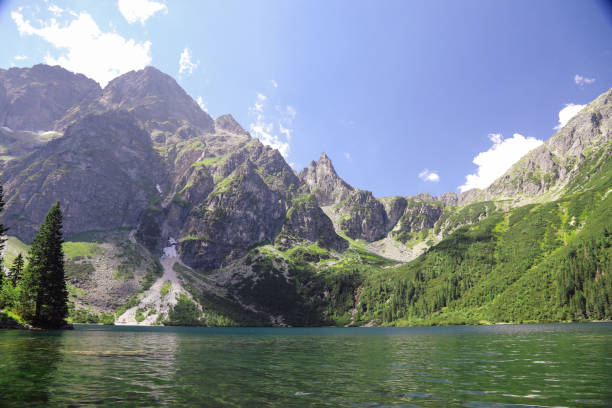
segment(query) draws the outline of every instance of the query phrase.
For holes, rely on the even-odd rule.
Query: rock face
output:
[[[417,233],[429,228],[433,228],[435,224],[440,218],[444,210],[444,205],[439,201],[423,201],[415,199],[411,199],[407,203],[405,210],[398,223],[394,228],[393,233],[399,241],[406,242],[410,237],[410,233]]]
[[[210,116],[200,108],[198,104],[179,86],[173,78],[152,67],[147,67],[142,70],[129,72],[113,80],[105,87],[100,101],[102,105],[108,109],[128,109],[133,111],[134,116],[142,122],[146,130],[151,131],[157,129],[173,130],[178,129],[182,126],[189,126],[201,132],[214,133],[214,122]]]
[[[343,214],[339,221],[339,229],[345,231],[346,235],[354,239],[363,239],[371,242],[383,238],[387,231],[386,227],[388,223],[386,213],[383,205],[373,197],[372,192],[360,190],[355,192],[345,200],[340,203],[336,211]]]
[[[385,227],[387,231],[391,230],[397,223],[406,209],[407,201],[404,197],[391,197],[393,198],[380,199],[384,207],[387,219],[387,223],[386,227]]]
[[[202,134],[214,132],[214,121],[176,82],[173,78],[152,67],[147,67],[142,70],[129,72],[120,76],[109,82],[98,97],[87,104],[82,104],[78,110],[70,110],[58,123],[57,127],[61,129],[67,127],[76,120],[90,113],[99,113],[109,110],[127,110],[137,119],[145,130],[155,139],[164,139],[175,134],[182,140]]]
[[[544,144],[528,153],[507,172],[486,189],[486,198],[511,198],[519,194],[534,196],[560,189],[576,176],[581,163],[586,160],[608,160],[610,152],[609,142],[612,138],[612,88],[589,104]]]
[[[10,226],[12,234],[26,240],[30,240],[49,209],[56,201],[60,201],[64,219],[64,233],[68,236],[75,233],[92,230],[107,230],[138,225],[140,213],[147,207],[151,195],[155,193],[155,180],[161,172],[159,161],[148,134],[141,129],[133,117],[125,112],[110,112],[100,115],[89,115],[70,127],[62,138],[51,141],[32,154],[9,163],[4,172],[6,206],[3,213],[4,223]]]
[[[299,175],[300,179],[308,185],[315,195],[320,206],[326,206],[335,204],[347,198],[355,189],[338,176],[328,156],[323,153],[317,162],[313,161],[309,166],[301,171]]]
[[[304,193],[307,189],[277,151],[246,135],[234,135],[230,138],[212,135],[203,137],[201,150],[195,156],[191,148],[178,155],[175,161],[176,178],[174,198],[166,207],[163,214],[153,208],[146,212],[148,230],[155,232],[158,224],[162,241],[171,236],[179,238],[181,258],[193,268],[215,268],[245,254],[247,250],[258,244],[274,241],[284,222],[286,213],[293,196]],[[222,148],[230,143],[234,147],[228,150]],[[330,240],[330,245],[340,246]]]
[[[246,161],[215,187],[213,191],[204,202],[191,210],[190,215],[183,228],[191,235],[182,237],[180,245],[180,254],[185,263],[194,268],[207,270],[219,267],[225,259],[232,259],[243,255],[256,243],[272,242],[280,230],[284,220],[285,205],[281,195],[269,188],[259,175],[253,163]]]
[[[317,204],[316,199],[311,193],[297,198],[293,200],[292,205],[286,215],[286,219],[280,234],[276,237],[276,243],[286,249],[301,244],[309,244],[316,243],[322,247],[338,251],[342,251],[348,248],[348,242],[336,234],[332,222]]]
[[[74,74],[58,66],[49,66],[40,64],[30,68],[12,68],[8,70],[0,69],[0,126],[5,126],[13,130],[23,130],[44,131],[57,129],[55,123],[67,114],[71,109],[75,109],[80,105],[88,103],[100,95],[101,89],[97,83],[81,74]]]
[[[241,135],[248,135],[248,132],[245,131],[239,123],[235,120],[231,114],[227,114],[219,117],[215,120],[215,129],[220,129],[234,134]]]

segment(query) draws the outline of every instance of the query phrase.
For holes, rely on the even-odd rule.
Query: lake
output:
[[[418,407],[612,406],[612,323],[474,326],[416,328],[204,328],[77,326],[77,330],[56,332],[0,331],[0,407],[44,406],[131,406],[280,407],[320,406],[339,407]]]

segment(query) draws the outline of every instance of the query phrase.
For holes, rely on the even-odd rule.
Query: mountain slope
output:
[[[340,325],[580,319],[610,318],[610,201],[612,185],[610,174],[612,89],[596,99],[542,146],[527,155],[488,189],[446,194],[375,198],[371,192],[356,189],[340,178],[326,154],[297,175],[278,152],[253,138],[228,114],[214,120],[168,76],[151,67],[117,77],[104,90],[58,67],[38,67],[0,72],[0,109],[6,121],[23,127],[30,115],[40,114],[41,124],[58,131],[49,134],[6,128],[0,130],[1,163],[7,204],[1,218],[13,234],[28,242],[51,204],[62,201],[69,247],[83,249],[68,260],[72,300],[71,316],[77,321],[109,321],[138,324],[271,325]],[[14,111],[20,91],[42,101]],[[24,249],[22,244],[9,247],[11,256]],[[67,93],[52,92],[61,83]],[[6,80],[7,73],[21,78]]]
[[[101,89],[97,83],[81,74],[74,74],[57,66],[49,66],[40,64],[30,68],[12,68],[8,70],[0,70],[0,126],[4,126],[14,130],[50,131],[56,129],[55,122],[61,119],[70,110],[88,102],[99,96]]]
[[[320,206],[329,206],[345,200],[355,189],[338,176],[329,157],[323,152],[318,161],[312,161],[311,164],[300,172],[299,177],[308,185],[315,195]]]
[[[582,162],[592,160],[604,162],[609,159],[610,151],[610,142],[612,138],[612,90],[608,90],[584,108],[544,144],[530,152],[517,163],[507,172],[486,189],[486,196],[490,199],[515,199],[527,196],[541,196],[546,193],[551,197],[558,196],[561,191],[569,182],[577,177]]]
[[[202,111],[198,105],[176,82],[173,78],[152,67],[147,67],[142,70],[129,72],[111,80],[96,98],[81,104],[78,108],[68,111],[58,124],[58,129],[64,129],[76,120],[90,113],[98,113],[110,110],[129,110],[154,140],[163,142],[166,138],[176,135],[183,140],[204,133],[214,133],[214,121],[206,112]]]
[[[22,158],[9,162],[3,173],[6,205],[3,216],[11,227],[11,233],[29,242],[51,205],[57,201],[61,201],[64,218],[64,234],[69,235],[91,230],[106,230],[136,226],[141,212],[147,207],[151,195],[155,195],[155,180],[161,172],[161,165],[148,134],[141,129],[131,115],[125,112],[110,112],[100,115],[89,115],[68,128],[65,135],[46,144],[36,151]]]

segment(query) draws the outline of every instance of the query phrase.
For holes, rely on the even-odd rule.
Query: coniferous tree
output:
[[[9,230],[4,225],[0,223],[0,288],[1,286],[4,275],[4,272],[2,268],[2,254],[6,240],[5,234]],[[0,183],[0,213],[2,212],[5,204],[3,196],[3,188]]]
[[[9,269],[8,274],[8,278],[13,286],[16,286],[18,282],[21,278],[23,274],[24,266],[24,261],[23,257],[20,252],[15,259],[12,266]]]
[[[64,257],[62,247],[63,240],[62,231],[62,217],[59,202],[52,206],[34,239],[30,249],[28,264],[21,282],[21,308],[26,318],[30,319],[34,325],[42,327],[55,328],[63,326],[68,312],[67,301],[68,295],[66,287],[64,272]]]

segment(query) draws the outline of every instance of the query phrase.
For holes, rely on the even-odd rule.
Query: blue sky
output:
[[[214,117],[230,112],[251,133],[280,150],[297,171],[326,151],[341,176],[358,188],[372,190],[378,196],[456,191],[485,186],[523,154],[551,136],[559,124],[561,111],[564,121],[612,85],[612,14],[604,2],[583,0],[571,1],[408,1],[176,1],[152,0],[88,1],[0,1],[0,67],[29,66],[42,62],[58,64],[104,83],[119,74],[151,64],[174,77]]]

